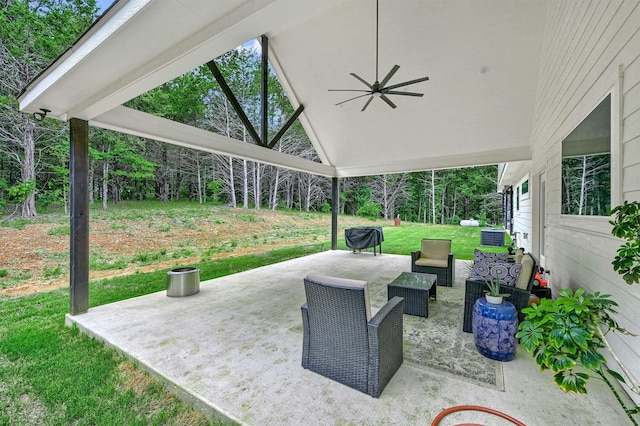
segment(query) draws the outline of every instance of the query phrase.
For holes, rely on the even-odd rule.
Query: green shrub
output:
[[[374,219],[378,217],[381,211],[381,204],[369,201],[365,203],[358,209],[357,214],[359,216],[361,216]]]
[[[171,228],[170,226],[165,224],[160,224],[162,225],[158,225],[157,229],[161,232],[168,232],[172,229]]]
[[[44,278],[53,278],[58,277],[60,276],[62,272],[60,264],[54,268],[53,267],[45,266],[43,272]]]
[[[28,223],[30,223],[29,220],[23,219],[16,219],[18,220],[14,220],[0,221],[0,225],[4,227],[21,230],[25,228]]]
[[[64,226],[53,227],[55,228],[50,228],[47,232],[47,234],[52,236],[65,235],[70,235],[70,226],[68,225],[62,225]]]
[[[263,219],[251,213],[245,213],[240,215],[240,219],[246,222],[252,223],[261,222],[263,221]]]
[[[148,262],[150,258],[149,254],[143,253],[137,253],[132,259],[133,262],[139,262],[141,263]]]
[[[90,270],[103,270],[122,269],[126,268],[129,262],[122,258],[111,260],[107,260],[99,259],[91,257],[90,260]]]

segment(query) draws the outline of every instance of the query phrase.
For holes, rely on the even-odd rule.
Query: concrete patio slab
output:
[[[410,269],[410,256],[329,251],[200,283],[200,293],[188,297],[172,298],[161,292],[92,308],[85,314],[67,317],[67,325],[76,324],[81,331],[105,342],[136,362],[138,366],[162,381],[174,392],[210,415],[248,425],[426,425],[445,408],[464,404],[485,406],[502,411],[529,425],[623,425],[632,424],[605,384],[595,379],[589,382],[589,395],[566,394],[556,387],[549,372],[540,373],[532,358],[520,347],[514,361],[503,363],[505,391],[494,390],[403,364],[378,400],[301,367],[302,335],[291,330],[301,325],[300,307],[305,301],[303,277],[312,272],[387,284],[402,272]],[[469,422],[497,425],[512,424],[483,413],[466,412],[449,415],[441,424]],[[465,269],[458,260],[456,286],[463,286]]]

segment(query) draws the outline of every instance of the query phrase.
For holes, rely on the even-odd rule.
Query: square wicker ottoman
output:
[[[406,314],[424,317],[428,317],[428,303],[430,298],[437,299],[437,275],[411,272],[404,272],[388,285],[388,299],[398,296],[404,298],[404,313]]]

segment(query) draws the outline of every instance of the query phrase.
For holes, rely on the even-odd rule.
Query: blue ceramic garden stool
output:
[[[488,303],[484,297],[476,300],[474,305],[472,326],[476,347],[483,356],[499,361],[509,361],[513,359],[516,353],[517,346],[516,335],[518,324],[517,312],[513,304],[507,301],[497,304]]]

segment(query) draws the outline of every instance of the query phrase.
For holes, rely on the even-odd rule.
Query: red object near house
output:
[[[547,280],[542,279],[540,275],[540,272],[537,272],[535,276],[535,280],[537,280],[540,284],[541,287],[547,287],[548,284]]]

